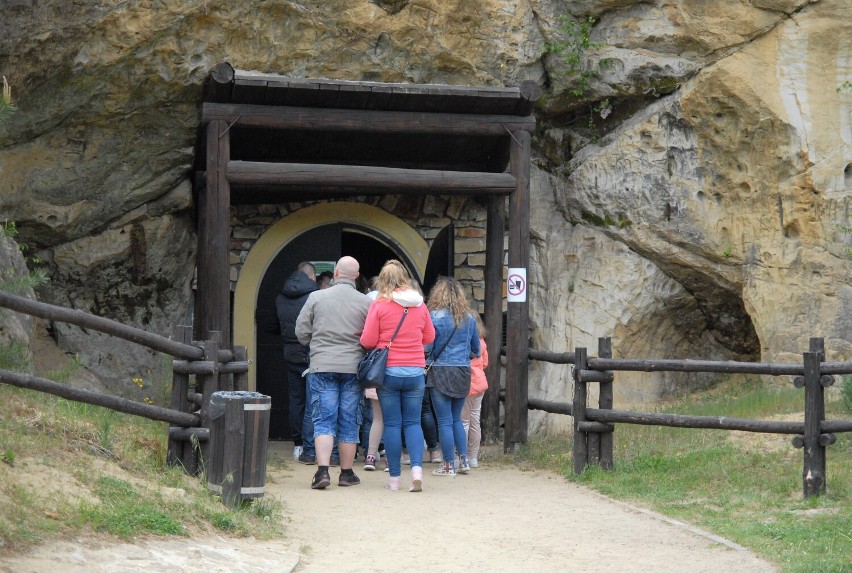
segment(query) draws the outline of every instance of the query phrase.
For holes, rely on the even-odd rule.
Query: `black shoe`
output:
[[[340,460],[339,456],[332,456],[330,460],[330,467],[336,467],[340,465]]]
[[[316,465],[316,456],[302,453],[298,458],[298,462],[305,465]]]
[[[360,484],[360,480],[354,472],[348,473],[340,473],[338,485],[343,487],[348,486],[354,486]]]
[[[323,489],[330,485],[331,481],[328,472],[321,472],[317,471],[314,475],[311,486],[312,489]]]

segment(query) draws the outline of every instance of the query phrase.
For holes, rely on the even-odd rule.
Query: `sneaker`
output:
[[[430,462],[433,463],[442,463],[443,461],[442,455],[441,451],[437,450],[435,450],[430,453]]]
[[[400,491],[400,483],[401,479],[398,475],[397,477],[389,477],[388,481],[385,487],[392,491]]]
[[[422,492],[422,467],[418,466],[412,466],[411,471],[411,484],[408,492]]]
[[[383,471],[385,472],[389,472],[389,468],[386,464],[386,466]]]
[[[470,469],[470,466],[466,455],[460,457],[460,464],[459,468],[458,473],[465,474],[469,473]]]
[[[477,458],[471,458],[468,460],[470,468],[478,468],[478,462]]]
[[[440,468],[432,471],[432,475],[439,476],[455,477],[456,473],[454,468],[451,463],[445,462],[443,466]]]
[[[317,471],[314,476],[311,486],[312,489],[323,489],[330,485],[331,481],[328,472],[321,472]]]
[[[365,471],[375,471],[376,467],[376,457],[372,454],[368,454],[365,459],[364,468]]]
[[[406,453],[404,456],[403,454],[401,461],[401,465],[410,465],[410,458]]]
[[[302,455],[303,451],[303,446],[298,445],[294,447],[293,452],[293,459],[298,461],[299,457]]]
[[[298,458],[298,462],[305,465],[316,465],[316,456],[304,453],[302,453]]]
[[[330,467],[336,467],[340,465],[340,460],[339,456],[331,456],[330,461]]]
[[[339,478],[338,485],[342,487],[349,486],[354,486],[360,484],[360,480],[354,472],[346,473],[341,472]]]

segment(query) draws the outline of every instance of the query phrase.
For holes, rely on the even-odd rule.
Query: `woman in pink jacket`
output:
[[[407,271],[398,260],[390,260],[382,267],[378,280],[378,295],[369,309],[360,342],[367,349],[388,346],[398,326],[399,330],[390,346],[384,383],[377,391],[384,424],[384,442],[389,473],[388,489],[400,490],[402,443],[403,431],[411,459],[411,483],[409,491],[422,491],[422,465],[424,441],[421,425],[421,409],[425,385],[424,372],[425,362],[424,345],[434,342],[435,330],[422,295],[414,289]]]
[[[481,440],[481,428],[480,421],[483,396],[488,387],[488,383],[484,371],[488,364],[488,355],[485,341],[486,331],[479,315],[475,314],[480,341],[480,357],[471,357],[471,387],[461,414],[461,418],[467,435],[467,453],[470,468],[478,468],[478,456]]]

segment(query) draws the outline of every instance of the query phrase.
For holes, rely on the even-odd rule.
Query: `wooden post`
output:
[[[190,412],[188,396],[189,384],[189,375],[173,372],[173,377],[170,408],[182,412]],[[184,456],[184,448],[192,448],[192,445],[185,440],[176,439],[170,435],[168,442],[167,464],[174,465],[182,464]],[[174,330],[173,340],[188,344],[191,343],[192,332],[190,326],[176,326]]]
[[[487,207],[486,252],[485,273],[485,324],[488,330],[486,341],[489,358],[489,364],[486,369],[486,377],[488,381],[488,389],[483,397],[482,418],[481,424],[484,439],[495,444],[498,439],[500,420],[501,358],[503,334],[502,330],[504,234],[504,205],[505,201],[503,197],[489,197]]]
[[[218,389],[218,373],[215,372],[209,375],[200,375],[196,377],[201,388],[202,399],[200,411],[202,422],[201,426],[208,429],[211,428],[209,410],[211,397]],[[202,343],[205,355],[204,360],[217,360],[219,345],[218,340],[209,340]],[[201,457],[202,465],[206,465],[210,455],[210,443],[201,443]]]
[[[227,164],[230,159],[230,147],[229,124],[222,120],[214,120],[207,126],[206,149],[207,153],[205,189],[199,195],[198,223],[197,288],[196,305],[200,339],[210,339],[210,331],[220,331],[222,347],[230,348],[230,306],[229,244],[230,234],[230,188],[227,178]]]
[[[588,447],[587,442],[588,432],[580,430],[581,423],[586,422],[586,410],[587,392],[586,383],[581,380],[580,371],[585,370],[587,366],[587,348],[576,348],[575,352],[573,404],[572,402],[574,421],[573,452],[573,468],[575,473],[579,474],[584,471],[588,463]]]
[[[825,492],[826,482],[825,446],[820,443],[821,426],[825,416],[824,411],[824,391],[821,383],[820,364],[823,354],[822,339],[811,339],[810,347],[812,351],[804,354],[804,377],[805,403],[803,444],[804,448],[803,473],[803,491],[804,497],[818,496]]]
[[[510,326],[507,330],[507,352],[504,449],[508,452],[515,444],[526,443],[528,435],[528,384],[529,318],[529,290],[528,283],[524,285],[525,295],[523,302],[508,302],[507,319]],[[525,131],[512,131],[510,146],[510,170],[516,179],[516,190],[509,196],[509,267],[527,270],[529,261],[529,218],[530,206],[529,187],[530,133]]]
[[[605,470],[612,470],[613,466],[614,432],[606,432],[600,434],[600,461],[601,467]],[[613,382],[600,382],[599,407],[602,410],[611,410],[613,407]],[[612,342],[610,337],[603,337],[598,339],[598,356],[601,358],[612,358]]]
[[[248,371],[245,372],[234,375],[234,390],[239,391],[248,391]],[[235,346],[233,350],[234,354],[234,361],[247,361],[247,348],[244,346]]]

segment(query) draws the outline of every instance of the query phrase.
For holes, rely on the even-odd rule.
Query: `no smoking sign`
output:
[[[507,280],[507,302],[526,302],[527,278],[526,268],[509,268]]]

